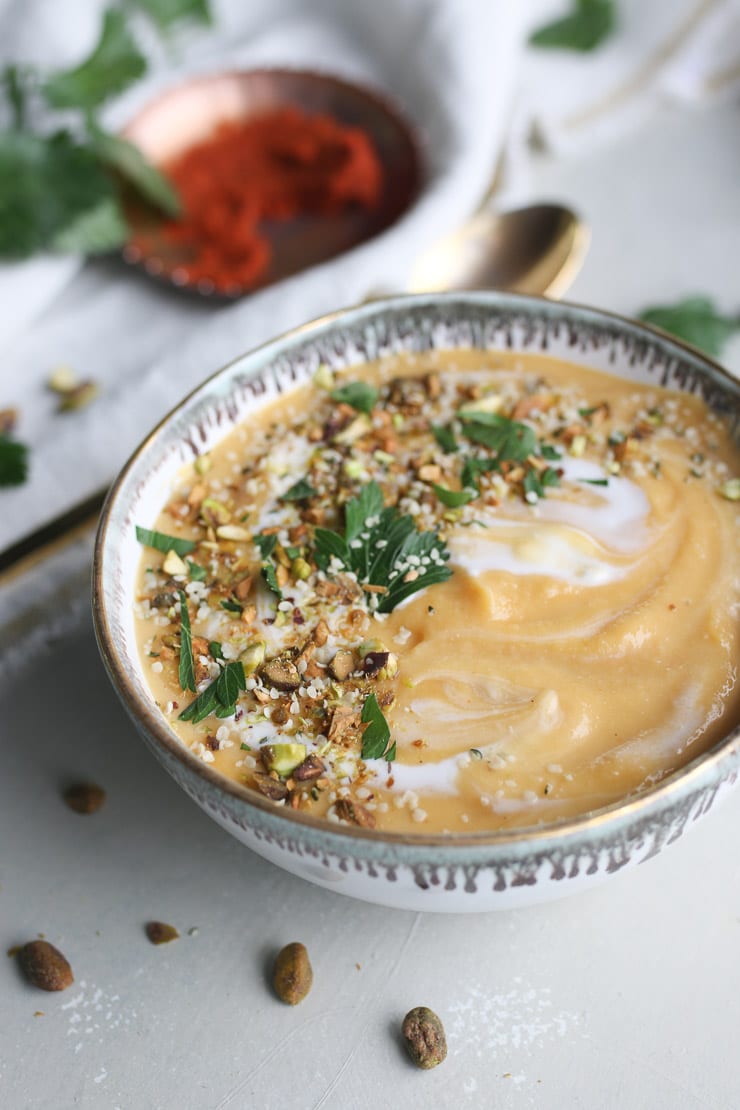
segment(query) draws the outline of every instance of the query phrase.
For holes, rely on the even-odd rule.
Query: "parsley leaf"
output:
[[[368,383],[361,381],[348,383],[333,390],[330,395],[331,399],[337,402],[348,404],[357,411],[369,414],[377,402],[379,391]]]
[[[4,435],[0,435],[0,487],[6,487],[20,485],[26,481],[28,470],[28,450],[27,446]]]
[[[461,474],[461,483],[463,487],[478,490],[478,484],[477,480],[479,475],[497,469],[499,464],[497,459],[483,458],[472,456],[465,460]]]
[[[318,491],[311,486],[307,479],[302,478],[277,498],[281,501],[300,501],[309,499],[317,494]]]
[[[84,61],[74,68],[56,73],[46,80],[42,87],[42,91],[50,106],[59,109],[94,109],[110,97],[123,91],[146,72],[147,64],[128,28],[125,14],[119,9],[111,8],[104,12],[103,24],[98,42],[92,52]]]
[[[177,217],[181,210],[179,198],[169,181],[154,165],[147,161],[139,149],[127,140],[103,130],[92,121],[89,128],[92,149],[104,165],[117,172],[121,177],[132,185],[142,197],[171,217]]]
[[[385,755],[390,738],[390,730],[374,693],[370,693],[364,703],[361,715],[361,722],[367,725],[363,733],[361,755],[364,760],[381,758]]]
[[[258,548],[263,558],[268,559],[272,554],[277,543],[277,533],[259,534],[253,536],[253,541]]]
[[[345,507],[345,536],[321,527],[315,530],[315,557],[320,568],[326,571],[333,556],[347,570],[354,572],[361,583],[387,587],[387,592],[379,597],[378,612],[390,612],[405,599],[425,587],[448,579],[452,572],[445,564],[449,557],[449,550],[435,531],[418,531],[412,516],[400,515],[394,507],[383,508],[383,494],[378,484],[373,481],[364,486],[358,497],[348,501]]]
[[[241,615],[243,610],[241,605],[230,599],[222,599],[220,603],[222,608],[227,611]]]
[[[560,459],[563,455],[554,446],[547,444],[541,444],[540,451],[541,457],[548,460],[553,461]]]
[[[181,635],[179,669],[179,682],[183,691],[188,690],[195,692],[196,688],[194,660],[192,646],[192,637],[189,613],[187,605],[187,599],[184,591],[179,590],[181,625]]]
[[[208,573],[206,568],[189,560],[187,562],[190,578],[194,581],[205,581]]]
[[[0,256],[6,258],[22,258],[42,249],[97,251],[113,249],[125,241],[127,229],[119,208],[113,184],[90,149],[78,143],[64,130],[46,138],[28,132],[14,131],[0,134]]]
[[[430,427],[433,435],[436,441],[445,454],[449,454],[457,452],[459,448],[453,431],[451,425],[438,425],[432,424]]]
[[[207,0],[129,0],[132,4],[140,9],[149,16],[161,32],[167,33],[179,23],[193,22],[208,25],[213,21]]]
[[[642,321],[660,328],[690,343],[714,357],[721,355],[724,344],[735,332],[740,330],[740,317],[723,316],[708,297],[694,296],[685,299],[673,305],[656,306],[644,310],[639,317]]]
[[[226,664],[219,676],[180,714],[180,719],[196,724],[215,711],[219,716],[231,716],[236,708],[236,704],[240,691],[246,690],[246,681],[243,664],[239,661]]]
[[[530,455],[538,454],[538,442],[536,434],[533,429],[522,423],[496,413],[479,412],[465,415],[463,421],[463,434],[471,441],[486,447],[495,452],[497,462],[507,461],[524,462]]]
[[[180,557],[192,551],[196,545],[193,541],[183,538],[175,537],[153,530],[146,529],[136,525],[136,538],[142,544],[153,548],[166,554],[172,549]]]
[[[533,466],[524,476],[523,485],[525,495],[528,494],[535,494],[537,498],[544,497],[546,488],[560,485],[560,478],[557,471],[550,467],[545,468],[542,472],[538,472]]]
[[[571,14],[543,26],[532,33],[529,39],[531,45],[542,48],[556,48],[584,52],[589,52],[599,46],[614,31],[616,24],[616,13],[614,0],[575,0]]]
[[[283,594],[277,580],[275,566],[269,562],[264,562],[261,569],[262,578],[272,593],[281,601]]]
[[[221,643],[216,641],[211,641],[208,646],[209,650],[209,653],[214,660],[223,660],[224,658]]]
[[[433,488],[440,501],[445,505],[451,508],[456,508],[465,505],[477,496],[479,492],[477,488],[465,487],[459,491],[455,491],[433,483]]]

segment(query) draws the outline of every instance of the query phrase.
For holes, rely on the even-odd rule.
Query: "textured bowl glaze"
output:
[[[402,350],[422,351],[457,347],[546,353],[638,382],[658,384],[697,393],[730,421],[736,443],[740,437],[740,384],[695,350],[645,326],[589,308],[531,298],[482,292],[393,298],[352,308],[303,326],[234,361],[187,397],[141,445],[120,475],[107,500],[98,532],[94,573],[94,617],[99,646],[111,680],[145,742],[189,796],[229,832],[260,855],[299,876],[340,893],[389,906],[432,911],[485,911],[543,901],[585,888],[626,867],[649,859],[676,840],[737,782],[740,765],[740,728],[735,728],[706,753],[640,796],[580,818],[544,827],[488,834],[403,836],[329,824],[300,812],[276,807],[261,795],[224,777],[193,755],[178,739],[155,704],[136,647],[133,607],[136,572],[141,554],[133,525],[151,526],[179,469],[276,396],[311,377],[321,362],[338,369]]]

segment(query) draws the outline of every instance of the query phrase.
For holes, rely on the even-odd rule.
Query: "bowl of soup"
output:
[[[100,649],[111,680],[146,744],[193,800],[248,847],[296,875],[340,893],[390,906],[435,911],[483,911],[537,902],[587,887],[671,844],[736,783],[740,761],[739,385],[728,373],[689,346],[643,325],[589,308],[511,295],[474,292],[396,297],[355,307],[307,324],[232,362],[185,399],[134,453],[110,493],[100,524],[95,555],[94,616]]]

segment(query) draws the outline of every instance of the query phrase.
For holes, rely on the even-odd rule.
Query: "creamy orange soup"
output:
[[[546,823],[594,810],[640,791],[709,748],[740,714],[738,683],[738,457],[721,422],[696,397],[631,383],[543,356],[457,351],[391,358],[334,377],[323,367],[314,382],[269,405],[181,475],[151,534],[145,533],[136,612],[145,667],[160,709],[185,746],[225,775],[258,790],[279,806],[293,807],[333,821],[408,832],[477,831]]]

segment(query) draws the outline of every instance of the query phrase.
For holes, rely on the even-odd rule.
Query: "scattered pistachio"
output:
[[[61,394],[58,406],[58,412],[64,412],[77,410],[84,407],[92,401],[99,393],[99,386],[92,379],[81,383],[73,389]]]
[[[321,363],[314,374],[313,379],[314,384],[319,388],[325,391],[330,392],[334,387],[334,375],[327,365]]]
[[[283,778],[288,777],[306,758],[307,752],[306,745],[299,743],[289,743],[285,742],[263,746],[260,750],[260,756],[263,764],[268,772],[273,771]]]
[[[288,787],[282,780],[271,777],[269,774],[260,774],[258,773],[254,775],[254,782],[258,791],[271,800],[276,802],[284,800],[288,794]]]
[[[306,947],[301,942],[293,942],[281,949],[276,958],[273,975],[273,983],[275,991],[280,1000],[289,1005],[297,1005],[309,994],[313,981],[313,973]]]
[[[355,668],[355,660],[353,652],[348,649],[340,649],[334,656],[328,667],[330,675],[337,681],[345,681]]]
[[[87,815],[97,812],[102,806],[106,799],[106,793],[104,789],[97,785],[90,783],[78,783],[70,786],[64,791],[63,798],[70,809],[79,814]]]
[[[234,541],[247,541],[251,539],[252,533],[247,529],[238,525],[229,524],[219,525],[216,529],[216,534],[219,539]]]
[[[291,565],[291,573],[294,579],[301,580],[306,580],[312,572],[311,566],[304,557],[299,557],[294,559]]]
[[[32,985],[47,991],[61,991],[70,986],[74,980],[73,972],[69,963],[62,953],[46,940],[36,940],[23,944],[18,953],[20,965],[26,977]]]
[[[207,453],[196,458],[193,465],[196,473],[202,476],[206,474],[210,470],[212,463],[210,456]]]
[[[279,656],[265,663],[262,668],[262,676],[266,682],[280,690],[295,690],[301,685],[301,677],[294,662],[288,658]]]
[[[438,1016],[429,1008],[421,1006],[409,1011],[403,1021],[402,1033],[409,1056],[417,1067],[428,1070],[443,1062],[447,1054],[447,1048],[444,1028]]]
[[[305,758],[292,772],[292,777],[299,782],[308,782],[320,777],[324,774],[326,769],[324,764],[318,756],[312,753]]]
[[[346,445],[350,444],[372,430],[372,422],[366,414],[362,413],[356,417],[344,428],[333,437],[335,443]]]
[[[53,392],[62,395],[66,394],[74,390],[79,386],[80,382],[79,378],[71,368],[67,366],[61,366],[52,372],[47,381],[47,388]]]
[[[262,664],[264,660],[266,651],[266,644],[262,641],[257,641],[249,646],[240,656],[240,660],[244,667],[245,675],[252,675]]]
[[[150,942],[155,945],[159,945],[170,942],[179,938],[179,933],[175,927],[169,924],[157,921],[150,921],[145,926],[145,932]]]
[[[347,459],[343,464],[344,473],[350,478],[354,480],[362,478],[365,473],[365,469],[361,460],[357,459]]]
[[[211,498],[205,498],[201,504],[200,510],[200,514],[205,524],[215,528],[229,523],[231,519],[231,514],[226,506],[218,500]]]
[[[719,491],[720,495],[724,498],[731,501],[736,501],[740,500],[740,478],[734,478],[726,481],[720,486]]]
[[[463,417],[477,413],[496,413],[500,411],[503,403],[503,399],[501,395],[496,393],[490,393],[479,399],[469,401],[462,404],[458,410],[459,415]]]
[[[188,567],[184,560],[178,556],[174,549],[167,552],[163,564],[163,569],[168,575],[175,576],[182,576],[184,577],[188,575]]]
[[[336,801],[334,808],[338,818],[352,824],[365,828],[374,828],[376,824],[375,816],[364,807],[347,799],[340,799]]]
[[[14,408],[8,408],[4,409],[0,409],[0,435],[9,435],[15,429],[18,419],[18,410]]]
[[[569,450],[570,454],[575,457],[580,457],[584,455],[587,445],[587,440],[586,436],[582,434],[578,434],[573,437]]]

